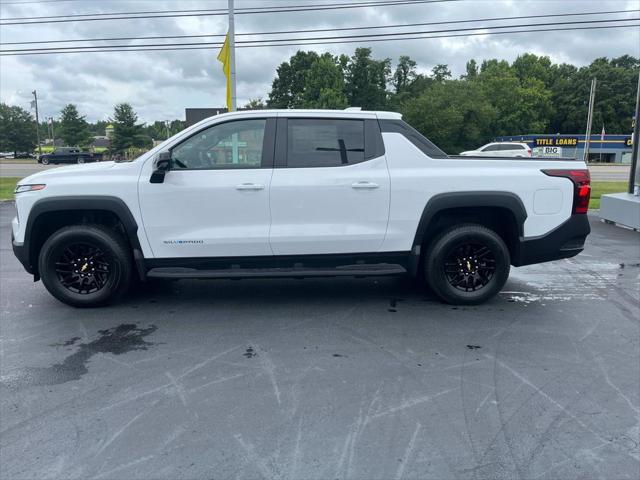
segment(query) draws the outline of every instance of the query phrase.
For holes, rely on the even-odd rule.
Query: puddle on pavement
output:
[[[579,260],[568,259],[559,261],[511,269],[510,282],[526,289],[515,291],[503,291],[499,294],[510,302],[527,304],[534,303],[543,303],[549,301],[602,300],[607,298],[609,288],[617,282],[619,272],[623,264],[608,262],[595,262],[589,259]]]
[[[14,370],[0,378],[0,384],[13,389],[31,386],[55,385],[77,380],[88,372],[87,365],[92,356],[98,353],[109,353],[118,355],[137,350],[145,350],[154,344],[143,339],[158,329],[154,324],[146,328],[140,328],[134,324],[122,324],[116,327],[98,332],[100,336],[96,339],[88,343],[77,343],[81,337],[74,337],[62,343],[51,345],[55,346],[77,346],[77,351],[66,357],[62,362],[46,367],[27,367]]]

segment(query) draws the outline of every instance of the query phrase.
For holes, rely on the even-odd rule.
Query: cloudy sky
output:
[[[225,95],[224,80],[215,50],[91,53],[58,55],[0,56],[0,100],[28,108],[32,89],[38,89],[41,117],[57,116],[65,103],[75,103],[88,120],[108,119],[115,103],[131,102],[143,122],[184,117],[184,107],[223,107]],[[245,103],[251,98],[266,98],[277,67],[299,48],[350,54],[358,46],[372,46],[374,57],[396,59],[407,54],[417,61],[421,71],[427,72],[436,64],[447,63],[455,75],[461,74],[468,59],[500,58],[510,60],[525,52],[551,56],[553,61],[584,65],[601,56],[614,57],[626,54],[640,56],[640,27],[602,30],[530,33],[380,42],[369,42],[299,47],[242,48],[237,50],[238,105]],[[468,20],[527,15],[540,15],[640,9],[640,0],[460,0],[428,4],[381,6],[353,9],[245,15],[236,15],[236,32],[262,32]],[[227,29],[227,16],[192,17],[143,19],[0,26],[0,41],[3,49],[48,47],[52,45],[5,45],[9,42],[95,38],[214,34],[224,34]],[[0,0],[0,15],[5,22],[9,18],[116,12],[226,8],[227,0]],[[550,17],[537,19],[476,22],[472,26],[506,25],[518,23],[546,24],[550,22],[639,17],[639,12],[596,17]],[[353,3],[358,0],[236,0],[236,8],[315,4]],[[469,27],[463,24],[375,30],[380,33]],[[214,39],[144,40],[137,43],[218,41]],[[286,34],[284,37],[330,36],[336,33]],[[88,42],[81,45],[105,45],[117,42]],[[276,38],[262,36],[246,37],[237,40]],[[370,32],[351,31],[342,34],[361,34]],[[129,44],[133,41],[119,41],[118,44]]]

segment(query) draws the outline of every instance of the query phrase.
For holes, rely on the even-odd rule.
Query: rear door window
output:
[[[333,167],[359,163],[365,161],[365,125],[364,120],[320,119],[307,119],[289,118],[287,124],[287,167]]]
[[[485,152],[497,151],[501,150],[501,145],[494,144],[488,146],[483,149],[481,150]]]

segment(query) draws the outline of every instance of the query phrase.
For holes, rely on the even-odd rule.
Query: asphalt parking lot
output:
[[[0,204],[0,479],[216,479],[220,478],[361,479],[638,479],[640,470],[640,234],[591,219],[593,230],[584,253],[573,259],[513,270],[505,291],[487,305],[470,308],[445,306],[404,278],[241,281],[185,281],[152,284],[115,307],[77,311],[58,302],[24,272],[11,252],[9,226],[13,205]]]

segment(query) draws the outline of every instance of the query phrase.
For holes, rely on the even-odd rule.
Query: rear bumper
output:
[[[569,219],[552,231],[542,236],[533,238],[521,239],[518,243],[515,254],[513,255],[512,262],[513,266],[520,266],[551,261],[566,258],[572,257],[582,252],[586,238],[591,231],[587,215],[572,215]]]

